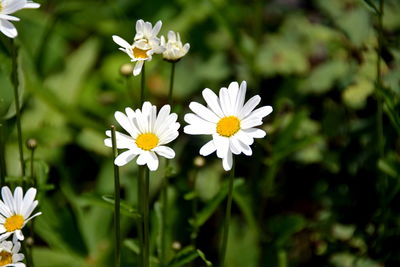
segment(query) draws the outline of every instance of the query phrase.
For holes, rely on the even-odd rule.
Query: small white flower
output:
[[[262,119],[266,116],[270,114],[273,110],[271,106],[264,106],[254,110],[254,108],[261,102],[261,97],[257,95],[252,97],[245,104],[246,83],[244,80],[240,85],[236,82],[232,82],[228,88],[222,87],[219,92],[219,97],[212,91],[207,88],[203,90],[202,94],[208,106],[208,108],[196,102],[190,102],[189,108],[196,114],[190,113],[186,114],[184,120],[190,125],[184,126],[184,132],[193,135],[212,135],[212,140],[201,147],[200,152],[201,156],[206,156],[216,151],[218,157],[222,159],[223,167],[228,172],[232,167],[232,153],[236,155],[243,153],[248,156],[253,155],[250,146],[254,142],[254,138],[263,138],[266,134],[262,129],[253,128],[262,124]]]
[[[38,204],[38,200],[34,200],[36,195],[36,188],[30,188],[23,197],[23,191],[21,187],[17,187],[14,191],[14,197],[10,190],[7,186],[1,188],[2,202],[0,199],[0,241],[7,239],[10,235],[14,234],[13,239],[14,241],[19,240],[24,240],[24,236],[21,229],[25,226],[28,221],[37,216],[41,214],[41,211],[31,216],[32,213]]]
[[[142,68],[145,61],[150,61],[153,54],[161,53],[165,50],[160,44],[160,39],[156,36],[160,30],[162,24],[161,21],[158,21],[153,28],[151,22],[145,22],[142,20],[138,20],[136,24],[136,33],[133,44],[130,44],[119,36],[115,35],[112,36],[114,42],[121,46],[119,49],[129,55],[132,62],[137,62],[133,70],[133,75],[136,76],[140,74]]]
[[[2,241],[0,244],[0,266],[8,267],[25,267],[25,264],[21,262],[24,258],[24,254],[18,253],[21,247],[21,246],[20,242],[16,242],[14,243],[10,241]]]
[[[188,43],[187,42],[184,46],[182,43],[180,38],[180,34],[173,31],[169,31],[168,34],[168,39],[167,43],[164,37],[165,36],[161,36],[161,46],[165,47],[165,51],[163,53],[163,58],[168,61],[175,62],[179,60],[184,56],[186,55],[190,48],[190,44]]]
[[[0,0],[0,31],[8,37],[13,38],[15,38],[18,34],[18,33],[15,27],[10,21],[19,21],[20,19],[14,16],[9,15],[19,10],[26,8],[39,8],[40,6],[41,5],[34,2],[25,0]]]
[[[138,156],[137,161],[138,166],[147,164],[148,168],[152,171],[157,170],[159,163],[157,155],[170,159],[175,158],[175,151],[165,145],[177,138],[179,134],[178,131],[180,125],[177,121],[177,114],[173,113],[170,114],[170,105],[164,105],[157,114],[157,108],[149,102],[143,102],[142,110],[138,109],[134,111],[130,108],[125,109],[126,114],[118,111],[115,114],[115,118],[122,127],[128,132],[130,136],[124,134],[116,131],[116,141],[118,149],[129,149],[122,153],[116,158],[114,163],[119,166],[123,166]],[[111,138],[104,139],[105,146],[112,147],[112,142]],[[105,135],[111,137],[111,131],[107,130]]]

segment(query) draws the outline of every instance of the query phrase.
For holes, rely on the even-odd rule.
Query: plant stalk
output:
[[[235,162],[233,157],[233,159],[232,168],[230,172],[229,178],[227,202],[225,218],[223,233],[222,238],[222,243],[220,257],[220,265],[218,266],[222,267],[224,266],[226,254],[229,231],[229,228],[231,215],[231,211],[233,192],[233,185],[235,173]]]
[[[19,88],[18,71],[18,48],[14,41],[15,40],[11,40],[11,47],[12,65],[12,69],[11,78],[13,85],[14,90],[15,106],[16,111],[17,129],[18,137],[19,153],[21,172],[22,177],[26,176],[25,175],[24,157],[23,152],[22,132],[21,123],[21,116],[19,98],[19,93],[18,86]]]
[[[114,166],[114,190],[115,198],[114,205],[115,203],[114,209],[114,213],[115,235],[115,266],[118,267],[120,266],[121,252],[120,254],[121,249],[121,245],[120,224],[120,187],[119,168],[117,165],[113,164]],[[113,161],[114,163],[115,159],[118,155],[116,140],[116,136],[115,127],[116,126],[112,125],[111,128],[112,147],[113,153]]]
[[[376,83],[377,113],[377,132],[378,138],[379,156],[382,158],[384,155],[384,140],[383,119],[383,106],[382,95],[381,90],[383,89],[382,82],[381,63],[382,59],[381,58],[383,42],[383,26],[384,0],[379,0],[378,21],[378,45],[377,54],[376,77]]]
[[[140,102],[142,105],[145,99],[145,63],[143,63],[143,66],[141,72],[141,85],[140,98]]]
[[[150,257],[149,250],[149,198],[149,171],[147,167],[144,167],[143,178],[143,189],[142,187],[143,195],[143,203],[142,201],[143,207],[143,242],[144,240],[143,247],[143,267],[149,267],[149,255]]]
[[[6,168],[5,157],[5,145],[6,141],[5,132],[5,121],[2,121],[1,119],[0,124],[0,183],[1,187],[5,185],[5,178],[7,174]]]

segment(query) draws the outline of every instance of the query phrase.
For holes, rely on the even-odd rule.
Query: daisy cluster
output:
[[[264,106],[257,108],[261,101],[261,97],[257,95],[245,101],[247,84],[245,80],[239,85],[238,81],[230,83],[228,87],[222,87],[217,94],[207,87],[202,93],[207,106],[196,102],[191,102],[189,107],[192,112],[185,115],[184,120],[189,124],[184,127],[184,133],[191,135],[207,135],[212,138],[200,148],[200,155],[207,156],[215,152],[218,158],[222,159],[222,165],[225,171],[231,170],[233,163],[233,155],[238,155],[242,153],[248,156],[252,155],[251,146],[256,138],[262,138],[266,136],[265,131],[256,127],[262,125],[263,118],[270,114],[273,110],[271,106]],[[171,107],[167,105],[163,106],[158,114],[156,107],[149,102],[145,102],[141,109],[134,111],[130,108],[126,108],[124,113],[117,111],[114,117],[129,135],[118,132],[116,134],[117,149],[128,149],[116,158],[114,163],[119,166],[123,166],[135,158],[138,165],[147,165],[152,172],[159,167],[158,155],[170,159],[174,158],[175,153],[167,144],[177,138],[180,125],[177,121],[177,114],[170,113]],[[179,33],[171,31],[168,34],[168,42],[162,35],[161,39],[157,37],[162,25],[161,21],[157,22],[153,28],[151,23],[138,20],[136,24],[136,34],[132,45],[116,35],[113,36],[113,40],[122,47],[119,49],[128,54],[132,61],[137,61],[133,74],[138,76],[145,61],[150,61],[153,54],[162,53],[164,58],[169,61],[177,61],[185,55],[189,49],[189,44],[182,45]],[[112,147],[111,130],[105,133],[109,138],[105,139],[105,146]]]
[[[182,57],[186,55],[189,50],[190,46],[187,42],[185,45],[182,44],[179,33],[172,31],[168,31],[168,40],[163,36],[160,38],[157,36],[163,23],[159,20],[154,26],[154,28],[150,22],[145,22],[139,19],[136,23],[136,33],[133,39],[133,43],[131,44],[117,35],[113,35],[112,37],[115,43],[117,43],[120,47],[119,49],[124,52],[130,57],[132,62],[136,62],[135,66],[133,70],[133,75],[136,76],[140,74],[145,61],[151,61],[153,54],[162,54],[163,58],[168,61],[173,62],[179,61]]]
[[[25,225],[33,218],[41,214],[41,211],[32,215],[31,214],[38,204],[38,200],[35,200],[36,193],[36,189],[30,188],[24,196],[22,187],[17,187],[12,195],[12,193],[8,186],[4,186],[1,190],[0,211],[0,266],[6,266],[23,267],[26,265],[21,261],[24,259],[24,255],[19,252],[21,245],[20,241],[24,241],[24,236],[22,230]],[[7,241],[5,240],[11,236],[13,236],[11,241]]]

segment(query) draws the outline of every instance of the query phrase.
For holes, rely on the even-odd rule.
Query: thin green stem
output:
[[[170,82],[169,89],[168,100],[168,104],[172,106],[173,98],[173,90],[174,84],[175,68],[175,62],[172,62],[171,65]]]
[[[4,186],[5,184],[5,178],[7,174],[5,160],[5,145],[6,141],[5,134],[5,123],[4,121],[0,121],[0,180],[1,186]]]
[[[29,267],[34,267],[33,260],[32,261],[32,256],[29,250],[28,250],[26,242],[21,242],[22,248],[23,251],[25,256],[26,262],[26,266]]]
[[[21,121],[21,116],[19,98],[19,93],[18,86],[19,88],[18,71],[18,48],[14,41],[15,40],[11,40],[11,45],[12,65],[12,69],[11,78],[13,85],[14,90],[15,106],[16,111],[17,127],[18,138],[19,152],[21,171],[22,176],[24,177],[25,175],[24,159],[23,150],[22,136]]]
[[[232,168],[230,172],[228,186],[228,194],[226,210],[224,226],[222,238],[221,252],[220,255],[220,267],[223,267],[224,265],[227,247],[227,243],[228,239],[229,229],[231,214],[232,199],[233,193],[233,185],[235,173],[235,163],[233,158]]]
[[[161,241],[160,262],[160,266],[165,266],[166,262],[166,234],[167,230],[168,212],[168,183],[169,162],[167,159],[166,162],[164,177],[162,184],[161,193],[162,212],[161,227]],[[172,107],[173,97],[174,76],[175,70],[175,62],[171,62],[171,69],[169,89],[168,98],[168,104]]]
[[[143,266],[143,261],[144,243],[144,239],[143,218],[143,190],[142,190],[144,182],[144,170],[147,167],[143,166],[139,166],[138,171],[138,182],[137,186],[138,190],[138,209],[140,216],[137,223],[139,242],[140,246],[139,261],[139,266]]]
[[[119,172],[119,168],[117,165],[113,164],[114,168],[114,190],[115,198],[114,205],[115,203],[114,209],[114,213],[115,235],[115,265],[113,266],[119,267],[120,265],[120,260],[121,256],[120,251],[121,246],[120,227],[120,185]],[[111,127],[111,134],[113,154],[113,163],[118,155],[116,140],[116,136],[115,127],[113,124]]]
[[[143,66],[141,72],[141,88],[140,97],[140,101],[143,105],[143,103],[145,99],[145,63],[143,63]]]
[[[197,214],[198,204],[198,200],[197,195],[196,195],[195,195],[192,202],[192,218],[195,219]],[[195,246],[195,242],[198,234],[198,226],[195,224],[194,224],[191,236],[191,243],[194,247]],[[198,172],[196,167],[193,173],[192,186],[192,191],[196,194],[196,184]]]
[[[144,235],[143,242],[144,240],[143,249],[143,267],[149,267],[149,255],[150,257],[149,250],[149,171],[147,167],[145,167],[144,171],[144,175],[143,179],[144,181],[142,190],[143,192],[143,237]]]
[[[378,19],[378,44],[377,55],[376,76],[377,76],[376,80],[376,84],[377,112],[377,130],[378,138],[379,156],[383,158],[384,152],[384,141],[383,118],[383,105],[380,91],[383,89],[382,82],[381,63],[382,59],[381,59],[383,40],[383,26],[384,0],[380,0],[379,6]]]

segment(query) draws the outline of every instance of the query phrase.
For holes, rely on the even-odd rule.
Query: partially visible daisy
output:
[[[16,242],[14,243],[10,241],[2,241],[0,244],[0,266],[19,267],[25,267],[25,264],[22,262],[24,258],[24,256],[22,253],[18,253],[21,247],[21,246],[20,242]]]
[[[136,76],[140,74],[142,68],[145,61],[150,61],[153,54],[161,53],[165,50],[160,44],[160,39],[156,36],[160,30],[162,24],[161,21],[158,21],[153,28],[151,22],[145,22],[142,20],[138,20],[136,24],[136,33],[133,44],[129,43],[120,37],[116,35],[112,35],[113,41],[122,47],[118,48],[130,56],[132,62],[137,62],[133,70],[133,75]]]
[[[22,232],[22,229],[26,224],[29,221],[33,218],[41,214],[41,212],[36,213],[31,216],[32,213],[38,204],[38,200],[34,200],[36,195],[36,188],[30,188],[23,197],[23,191],[21,187],[17,187],[14,191],[14,196],[6,185],[5,186],[1,188],[2,202],[0,199],[0,240],[6,240],[10,235],[14,234],[13,240],[24,240],[24,236]]]
[[[212,135],[212,140],[203,145],[200,151],[201,155],[206,156],[216,151],[218,157],[222,159],[223,167],[228,172],[232,167],[232,153],[236,155],[243,153],[248,156],[252,155],[252,151],[250,145],[254,143],[254,138],[263,138],[266,134],[264,130],[253,128],[262,124],[262,119],[266,116],[270,114],[273,110],[271,106],[264,106],[254,110],[254,108],[261,102],[261,97],[257,95],[250,98],[245,104],[246,84],[244,80],[240,85],[236,82],[232,82],[228,88],[222,87],[219,92],[219,97],[212,91],[207,88],[203,90],[202,94],[208,106],[208,108],[196,102],[191,102],[189,107],[194,113],[189,113],[185,115],[184,120],[190,125],[184,126],[184,132],[193,135]]]
[[[184,46],[182,43],[180,38],[180,34],[173,31],[169,31],[168,34],[168,39],[167,43],[164,37],[165,36],[161,36],[161,46],[165,47],[165,51],[163,53],[163,58],[168,61],[175,62],[179,60],[184,56],[186,55],[190,48],[190,44],[188,43],[187,42]]]
[[[9,15],[19,10],[26,8],[39,8],[41,4],[38,4],[32,1],[22,0],[0,0],[0,31],[8,37],[13,38],[15,38],[18,34],[18,33],[15,27],[10,21],[19,21],[20,19],[14,16]]]
[[[115,118],[122,127],[128,132],[130,136],[116,131],[116,141],[118,149],[129,149],[122,153],[116,158],[114,163],[119,166],[123,166],[138,156],[137,161],[138,165],[147,165],[151,171],[156,171],[159,165],[158,155],[170,159],[175,158],[175,153],[173,149],[165,145],[177,138],[179,134],[178,131],[180,125],[177,121],[177,114],[170,112],[170,105],[164,105],[157,114],[157,108],[149,102],[144,102],[141,110],[134,111],[130,108],[125,109],[126,114],[118,111],[115,114]],[[112,147],[112,141],[110,137],[104,140],[106,146]],[[111,131],[106,131],[106,136],[111,137]]]

